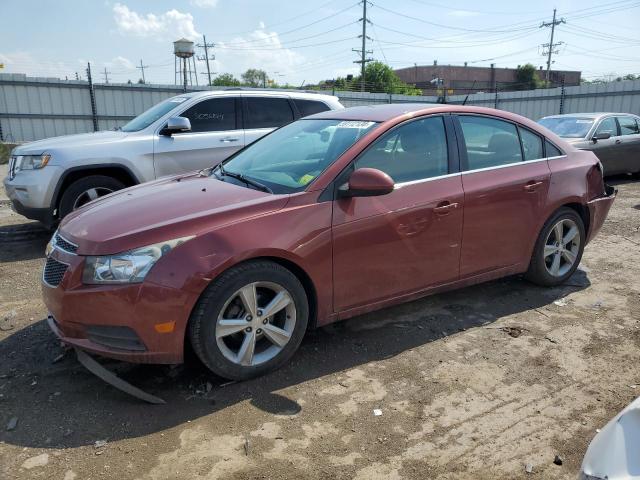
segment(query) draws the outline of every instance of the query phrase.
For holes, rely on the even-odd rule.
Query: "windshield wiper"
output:
[[[231,172],[225,170],[221,162],[213,171],[214,175],[217,168],[223,176],[228,176],[234,178],[243,182],[247,185],[255,188],[262,191],[273,194],[273,191],[267,186],[254,180],[248,178],[242,174]]]

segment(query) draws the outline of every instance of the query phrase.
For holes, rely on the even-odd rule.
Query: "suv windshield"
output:
[[[561,137],[570,138],[585,138],[594,123],[594,118],[580,117],[549,117],[539,120],[539,123]]]
[[[133,119],[121,128],[122,131],[127,132],[134,132],[139,131],[147,127],[188,99],[185,97],[173,97],[152,107]]]
[[[226,172],[237,177],[241,176],[267,186],[273,193],[291,193],[303,190],[342,154],[360,138],[376,126],[377,122],[337,120],[310,119],[308,120],[299,120],[277,130],[246,148],[224,163],[223,169],[215,169],[214,173],[222,178]]]

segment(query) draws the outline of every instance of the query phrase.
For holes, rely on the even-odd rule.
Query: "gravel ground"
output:
[[[0,478],[86,479],[90,478],[189,479],[309,478],[382,479],[468,478],[479,479],[550,478],[575,479],[584,452],[595,431],[639,394],[640,343],[640,182],[618,177],[619,196],[600,235],[586,249],[581,268],[565,286],[545,290],[513,277],[431,297],[350,320],[310,333],[292,363],[276,373],[252,381],[230,384],[207,373],[193,358],[182,367],[136,366],[109,361],[105,364],[140,387],[167,400],[167,406],[150,406],[128,397],[91,375],[70,355],[60,358],[63,351],[45,324],[39,282],[48,233],[0,205]],[[562,467],[552,463],[556,454],[564,459]],[[524,472],[529,463],[533,473]]]

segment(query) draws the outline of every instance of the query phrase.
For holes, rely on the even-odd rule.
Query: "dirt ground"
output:
[[[562,288],[538,288],[516,277],[431,297],[357,318],[309,333],[291,364],[272,375],[243,383],[227,384],[207,373],[194,359],[177,368],[105,363],[135,384],[167,400],[165,406],[151,406],[126,396],[87,372],[70,354],[59,360],[62,349],[44,322],[46,312],[40,298],[40,278],[47,233],[13,213],[0,201],[0,478],[61,479],[282,479],[287,478],[338,479],[524,478],[575,479],[588,442],[600,427],[640,393],[640,182],[618,177],[619,196],[600,235],[586,249],[581,268]],[[565,460],[560,467],[552,462],[557,454]],[[525,464],[533,465],[532,473],[525,473]]]

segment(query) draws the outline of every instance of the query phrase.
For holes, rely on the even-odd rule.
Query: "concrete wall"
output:
[[[89,88],[87,82],[42,78],[33,78],[15,74],[0,74],[0,141],[11,142],[25,142],[55,136],[94,131]],[[606,111],[625,112],[640,114],[640,80],[594,85],[560,88],[529,91],[505,92],[497,94],[470,94],[466,104],[498,108],[514,112],[535,120],[547,115],[578,112]],[[164,99],[182,93],[182,88],[174,85],[95,84],[96,118],[99,129],[110,129],[118,125],[122,125],[138,114]],[[435,103],[439,99],[434,96],[391,95],[382,93],[327,91],[321,93],[336,94],[345,106],[350,106],[387,103]],[[459,95],[446,98],[447,103],[462,104],[466,95]],[[206,87],[196,87],[192,90],[205,90]]]

